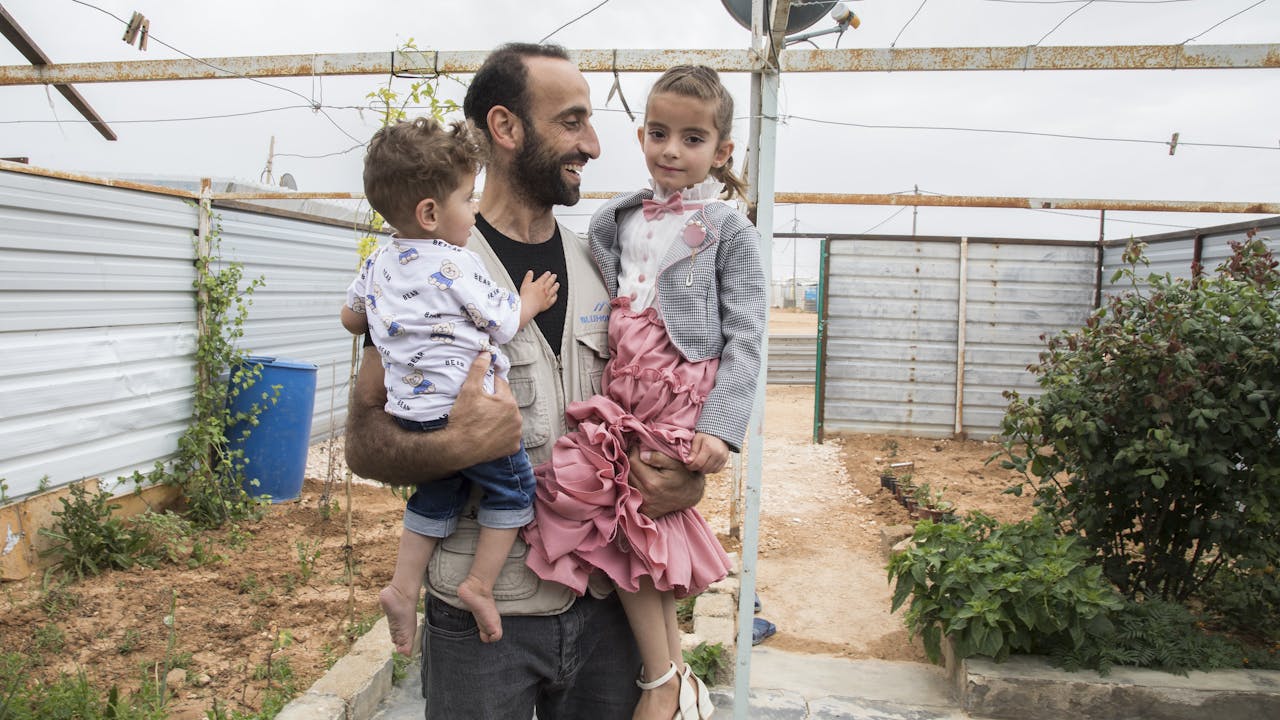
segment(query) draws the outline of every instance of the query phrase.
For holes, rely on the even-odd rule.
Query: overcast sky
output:
[[[780,192],[893,193],[897,192],[1083,198],[1280,202],[1280,69],[1263,70],[1090,71],[789,74],[782,77],[775,188]],[[29,156],[33,165],[87,173],[260,179],[272,135],[276,137],[274,177],[290,172],[302,191],[359,191],[361,150],[314,159],[289,156],[338,153],[366,140],[378,124],[377,114],[356,109],[387,77],[363,76],[80,85],[78,89],[121,138],[107,143],[56,92],[40,87],[0,87],[0,156]],[[601,3],[597,0],[462,2],[353,1],[5,0],[2,4],[54,62],[88,62],[182,57],[156,40],[196,57],[390,51],[412,39],[420,49],[486,50],[504,41],[536,41]],[[1178,44],[1192,44],[1280,43],[1280,0],[1268,0],[1209,30],[1258,0],[866,0],[848,3],[863,23],[843,36],[840,47],[891,47]],[[716,0],[611,0],[550,38],[575,49],[747,48],[751,37]],[[1093,239],[1098,236],[1098,213],[922,208],[914,220],[919,234]],[[589,76],[604,154],[585,169],[584,190],[619,191],[641,186],[646,178],[633,127],[617,100],[604,104],[613,76],[593,73]],[[911,234],[911,208],[782,206],[774,212],[777,231]],[[1247,215],[1107,213],[1108,239],[1245,220]],[[812,243],[775,242],[775,277],[813,274]],[[145,53],[122,42],[123,24],[94,7],[126,19],[136,10],[149,18],[153,39]],[[1181,144],[1173,157],[1164,145],[926,128],[973,128],[1166,142],[1178,131]],[[734,73],[725,77],[738,102],[737,147],[746,147],[749,76]],[[637,109],[656,75],[632,73],[622,75],[622,90]],[[559,213],[571,227],[584,229],[592,202]],[[0,40],[0,65],[26,65],[20,53]],[[461,101],[463,84],[445,79],[441,91]],[[1261,149],[1195,147],[1191,143],[1255,146]],[[815,40],[820,47],[834,47],[835,35]],[[306,107],[313,101],[327,106],[323,115]],[[852,126],[913,126],[915,130]]]

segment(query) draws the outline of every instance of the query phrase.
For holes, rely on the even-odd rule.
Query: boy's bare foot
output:
[[[480,579],[473,575],[468,575],[458,587],[458,596],[473,614],[477,624],[481,641],[487,643],[497,642],[503,635],[501,617],[492,594],[492,589],[486,586]]]
[[[633,720],[670,720],[679,708],[679,695],[682,683],[679,673],[674,673],[665,683],[649,689],[643,689],[632,717]]]
[[[388,620],[389,631],[396,651],[406,656],[412,656],[413,644],[416,635],[417,625],[416,598],[409,598],[393,585],[388,585],[379,592],[379,602]]]

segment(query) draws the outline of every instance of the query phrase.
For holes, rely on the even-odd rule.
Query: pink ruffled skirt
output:
[[[530,548],[528,564],[541,578],[564,584],[582,595],[592,572],[601,571],[622,590],[635,592],[640,577],[651,577],[656,589],[674,591],[676,598],[698,593],[729,573],[728,557],[703,517],[692,507],[654,520],[638,512],[643,497],[627,483],[629,468],[628,449],[635,445],[686,460],[702,403],[714,384],[718,359],[690,363],[673,347],[656,307],[632,313],[628,297],[614,299],[609,328],[611,359],[605,370],[603,394],[570,405],[565,413],[576,428],[555,442],[550,460],[536,469],[535,519],[523,531]]]

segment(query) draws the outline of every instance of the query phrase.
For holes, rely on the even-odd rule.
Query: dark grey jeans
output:
[[[641,663],[632,633],[616,593],[601,601],[588,595],[578,599],[567,611],[555,616],[503,616],[503,637],[498,643],[480,643],[472,613],[458,609],[428,595],[423,643],[422,684],[426,701],[426,720],[530,720],[536,708],[537,720],[630,720],[640,692],[635,683]]]

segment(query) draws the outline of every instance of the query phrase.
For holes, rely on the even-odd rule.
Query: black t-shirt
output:
[[[535,280],[544,272],[550,272],[556,275],[561,288],[556,301],[552,307],[536,315],[534,320],[556,354],[560,355],[567,310],[567,270],[561,234],[557,223],[552,236],[544,242],[533,244],[522,243],[510,239],[491,226],[481,215],[476,214],[476,225],[515,283],[517,292],[527,271],[533,270]]]

